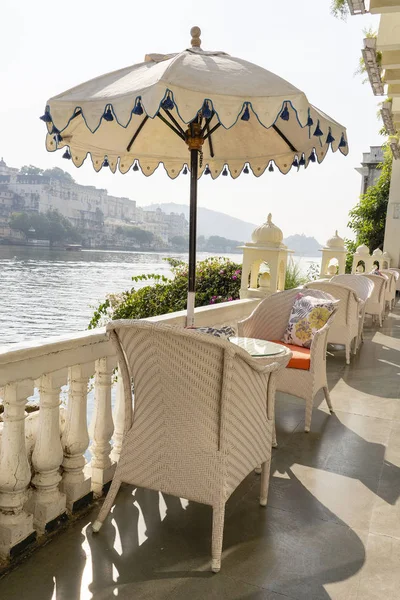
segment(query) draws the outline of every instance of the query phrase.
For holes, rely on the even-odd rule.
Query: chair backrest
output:
[[[370,300],[374,302],[384,303],[384,297],[387,283],[389,279],[384,275],[376,275],[363,273],[358,276],[368,279],[374,283],[374,289],[371,295]]]
[[[366,278],[358,275],[352,274],[342,274],[333,276],[330,281],[334,283],[343,285],[354,290],[357,295],[361,300],[366,301],[372,295],[374,288],[373,282]]]
[[[382,273],[389,278],[388,289],[389,292],[393,295],[395,294],[396,286],[396,279],[395,272],[394,272],[389,269],[381,269]]]
[[[350,323],[351,319],[358,318],[358,297],[353,289],[350,288],[343,285],[329,282],[310,282],[305,285],[306,290],[318,290],[329,294],[334,298],[340,301],[335,319],[335,326],[346,325],[346,326]]]
[[[296,288],[275,293],[261,301],[250,316],[239,325],[239,335],[248,335],[248,330],[253,332],[251,337],[256,337],[260,339],[275,340],[281,340],[286,330],[291,312],[296,296],[300,293],[334,301],[335,299],[328,294],[314,290],[309,290],[302,288]]]
[[[400,290],[400,269],[394,267],[389,269],[391,272],[395,273],[396,281],[396,289],[399,290]],[[396,276],[397,274],[397,278]]]
[[[254,359],[245,351],[229,341],[178,327],[139,320],[122,320],[109,323],[107,329],[116,348],[124,384],[126,424],[125,431],[129,430],[132,423],[132,405],[131,382],[133,378],[135,402],[133,418],[135,426],[140,431],[147,432],[148,439],[158,443],[157,436],[168,435],[175,439],[177,448],[184,443],[191,443],[193,447],[213,449],[220,449],[225,418],[234,399],[247,397],[243,389],[248,382],[251,389],[251,379],[255,369],[266,369],[267,385],[269,374],[281,367],[275,363],[265,367]]]

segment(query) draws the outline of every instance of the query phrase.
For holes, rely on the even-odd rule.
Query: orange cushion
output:
[[[310,370],[310,349],[303,347],[294,345],[290,345],[277,340],[270,340],[276,343],[282,345],[289,349],[293,354],[293,355],[286,368],[291,368],[303,370]]]

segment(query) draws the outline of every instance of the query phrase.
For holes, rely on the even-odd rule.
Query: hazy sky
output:
[[[346,228],[348,211],[357,201],[362,179],[355,170],[369,146],[381,144],[384,139],[377,134],[381,126],[376,117],[378,98],[374,97],[369,84],[362,85],[362,78],[354,75],[360,55],[364,28],[379,26],[377,16],[351,17],[345,22],[334,19],[330,13],[330,0],[298,0],[208,1],[176,0],[172,3],[156,0],[149,2],[86,0],[62,2],[51,0],[1,0],[0,69],[0,154],[11,167],[32,164],[44,168],[57,166],[69,171],[78,183],[107,188],[110,194],[132,197],[141,205],[157,202],[188,202],[189,178],[182,176],[172,182],[161,168],[149,179],[139,173],[113,174],[107,169],[95,174],[89,159],[79,170],[61,157],[62,152],[47,153],[45,149],[45,124],[37,118],[43,113],[48,98],[90,78],[143,60],[146,53],[180,51],[190,46],[190,27],[198,24],[202,30],[202,48],[208,50],[220,50],[258,64],[288,80],[307,94],[309,101],[347,127],[350,150],[348,157],[329,153],[322,165],[311,164],[307,171],[292,172],[287,175],[266,172],[261,178],[243,175],[235,181],[221,176],[216,182],[203,176],[199,185],[199,205],[224,212],[257,224],[265,221],[269,212],[285,234],[306,233],[323,242],[338,228],[341,235],[350,235]]]

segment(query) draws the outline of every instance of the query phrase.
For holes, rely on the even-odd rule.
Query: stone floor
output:
[[[330,416],[320,394],[316,400],[311,433],[304,434],[304,405],[293,397],[279,396],[277,404],[278,449],[274,450],[268,508],[262,509],[258,505],[259,477],[251,473],[227,504],[222,572],[215,576],[209,572],[211,508],[140,489],[123,487],[111,517],[97,536],[92,536],[90,523],[95,513],[84,518],[59,535],[0,581],[0,598],[7,600],[108,600],[113,598],[143,600],[283,600],[287,599],[322,600],[392,600],[400,598],[400,314],[398,307],[385,321],[382,329],[367,326],[364,346],[349,367],[345,365],[343,351],[333,351],[328,361],[329,383],[336,414]]]

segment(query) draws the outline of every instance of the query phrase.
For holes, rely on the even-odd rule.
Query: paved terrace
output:
[[[98,509],[70,526],[0,581],[0,598],[7,600],[108,600],[113,598],[143,600],[221,600],[316,600],[329,599],[342,600],[399,599],[400,593],[400,312],[398,307],[385,321],[382,330],[367,326],[365,342],[358,357],[347,368],[342,351],[333,352],[328,362],[330,389],[336,412],[330,417],[320,394],[317,398],[311,433],[304,434],[304,404],[292,397],[280,395],[277,402],[277,427],[279,448],[273,451],[272,474],[268,506],[265,510],[258,505],[259,477],[251,473],[228,502],[221,574],[209,573],[211,521],[211,508],[140,489],[123,487],[112,515],[96,537],[91,532],[90,523]]]

